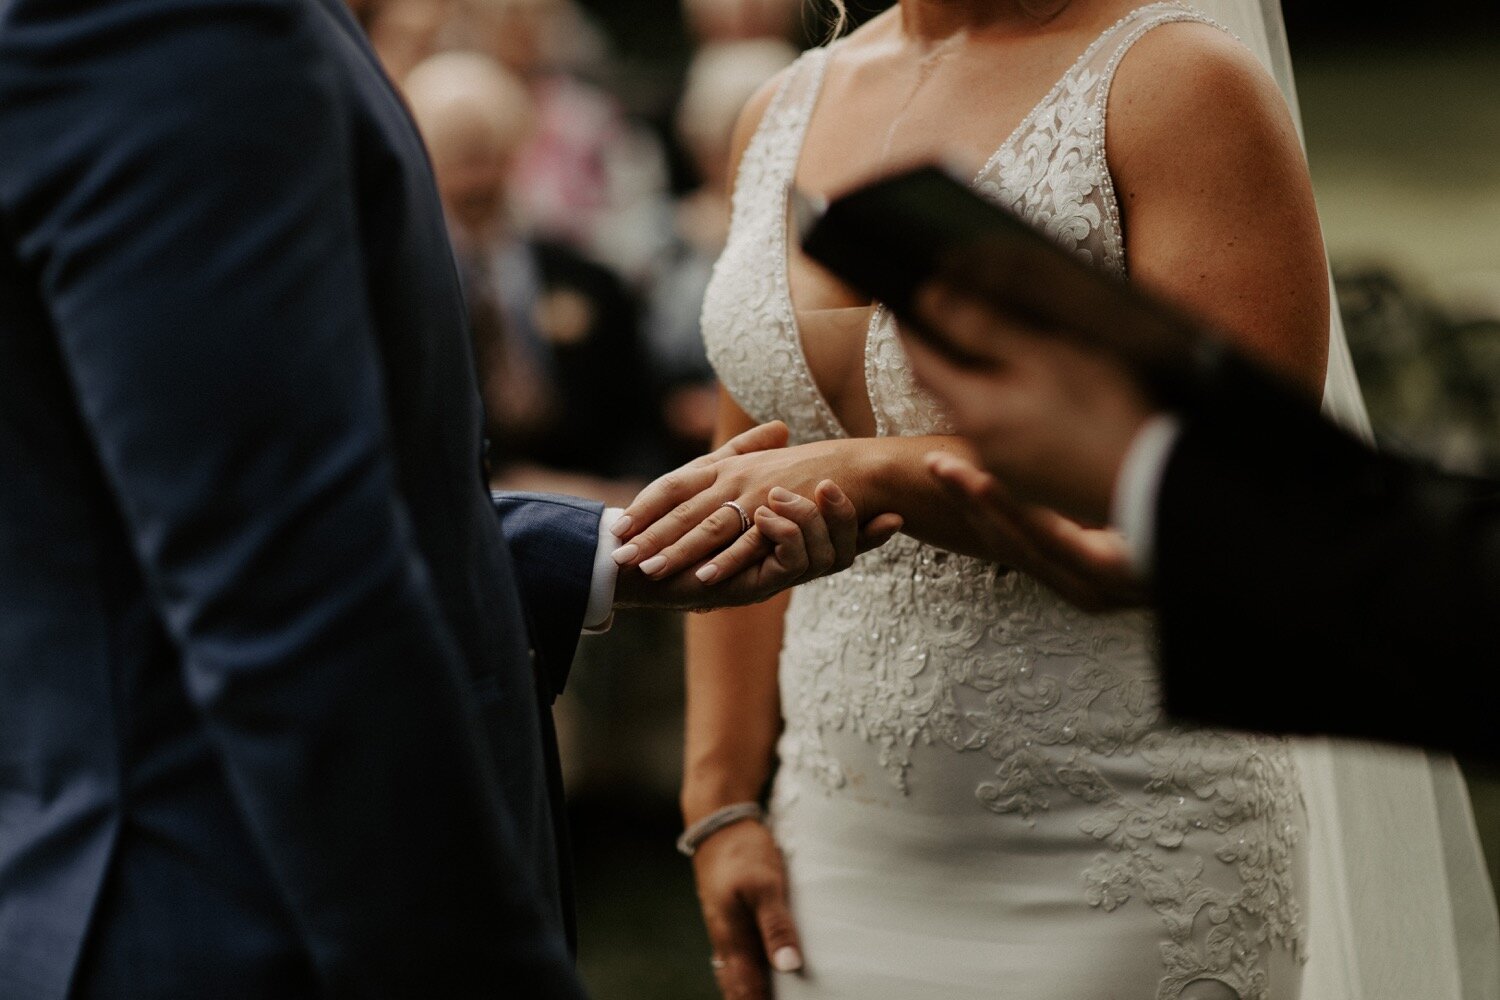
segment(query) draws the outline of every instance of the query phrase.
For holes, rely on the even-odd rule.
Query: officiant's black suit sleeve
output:
[[[1188,417],[1162,482],[1156,522],[1155,581],[1168,708],[1181,717],[1247,729],[1366,736],[1495,756],[1500,750],[1495,714],[1500,672],[1500,489],[1495,484],[1451,476],[1376,453],[1265,386],[1247,388],[1241,379],[1220,412]]]
[[[357,998],[582,997],[545,884],[557,879],[533,673],[504,543],[479,472],[478,405],[442,223],[416,138],[341,5],[321,0],[15,0],[0,12],[0,454],[0,994],[10,1000],[74,997]]]

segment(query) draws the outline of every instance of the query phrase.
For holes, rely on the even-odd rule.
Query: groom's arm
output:
[[[728,546],[679,571],[647,576],[636,566],[621,567],[623,548],[613,529],[632,520],[629,512],[579,498],[544,494],[495,492],[491,495],[516,567],[534,651],[550,677],[553,695],[561,693],[580,632],[607,629],[615,608],[624,606],[684,610],[702,610],[759,603],[787,588],[850,566],[856,555],[882,545],[901,529],[901,519],[891,514],[878,515],[861,525],[859,512],[838,489],[819,489],[815,498],[773,496],[744,523],[718,502],[715,486],[717,464],[779,449],[787,445],[787,427],[775,421],[749,428],[714,450],[659,478],[631,505],[633,510],[670,509],[669,495],[698,494],[717,506],[700,528],[727,528]],[[706,562],[716,570],[704,576]]]
[[[616,566],[609,557],[608,514],[603,503],[574,497],[520,492],[494,492],[491,497],[507,541],[529,627],[531,645],[550,682],[553,696],[562,693],[582,631],[603,626],[613,611]]]
[[[306,23],[316,5],[275,1],[153,6],[136,4],[11,5],[0,80],[0,212],[54,322],[57,351],[162,623],[179,655],[184,688],[200,710],[237,804],[330,996],[479,996],[516,988],[533,997],[581,997],[561,943],[548,934],[478,744],[468,686],[395,484],[354,207],[356,137],[331,66]]]

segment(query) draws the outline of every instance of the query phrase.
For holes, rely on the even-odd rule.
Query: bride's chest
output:
[[[795,297],[810,285],[788,236],[787,191],[796,170],[801,134],[796,116],[774,105],[746,152],[737,182],[730,236],[705,297],[702,326],[709,356],[726,391],[757,421],[780,419],[788,423],[794,443],[868,433],[899,436],[948,433],[951,429],[937,405],[911,378],[892,315],[881,307],[867,310],[837,309],[837,325],[820,323],[818,315],[798,314]],[[1118,217],[1100,143],[1103,133],[1090,118],[1093,102],[1064,90],[1057,101],[1043,108],[996,152],[973,182],[982,195],[1017,213],[1089,262],[1109,270],[1124,271]]]

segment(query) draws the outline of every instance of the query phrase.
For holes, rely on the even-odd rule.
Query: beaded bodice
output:
[[[1031,578],[900,536],[841,575],[798,588],[787,615],[780,671],[784,732],[779,749],[783,771],[797,785],[924,810],[982,810],[1002,821],[1024,824],[1062,814],[1089,852],[1079,891],[1102,913],[1135,903],[1155,909],[1165,923],[1163,998],[1176,998],[1193,979],[1214,978],[1245,1000],[1261,998],[1260,957],[1266,946],[1300,949],[1303,922],[1290,881],[1298,792],[1288,752],[1278,743],[1216,733],[1179,732],[1163,727],[1145,615],[1085,616]],[[711,359],[727,391],[756,420],[785,420],[795,443],[848,436],[807,370],[787,281],[787,197],[806,129],[834,46],[808,52],[785,78],[744,155],[735,190],[731,233],[706,297],[702,325]],[[1106,110],[1113,73],[1134,41],[1158,25],[1204,17],[1173,2],[1139,8],[1102,34],[994,153],[973,181],[979,192],[1014,211],[1093,265],[1123,276],[1126,269],[1122,229],[1105,153]],[[948,433],[942,413],[911,379],[890,315],[877,307],[867,330],[864,374],[879,436]],[[1201,859],[1176,856],[1192,836],[1214,838],[1208,853],[1235,875],[1228,881],[1205,878]]]

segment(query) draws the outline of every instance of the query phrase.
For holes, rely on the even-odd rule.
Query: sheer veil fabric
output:
[[[1453,758],[1348,741],[1310,739],[1296,741],[1295,756],[1302,778],[1309,819],[1310,932],[1303,997],[1327,1000],[1500,1000],[1500,924],[1465,785]],[[1302,133],[1301,117],[1279,0],[1188,0],[1191,5],[1224,25],[1242,40],[1273,74]],[[1324,410],[1334,420],[1368,439],[1373,435],[1334,298]]]

